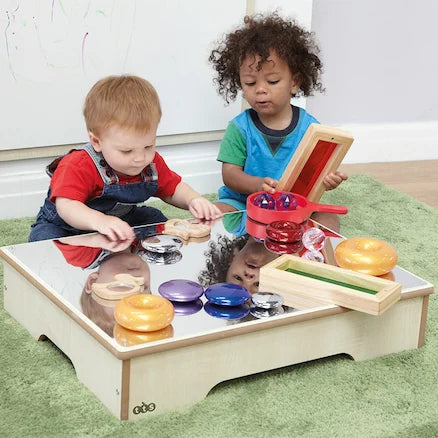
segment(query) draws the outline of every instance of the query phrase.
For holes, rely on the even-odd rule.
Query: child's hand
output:
[[[126,240],[115,240],[113,241],[108,238],[108,236],[100,235],[96,235],[102,238],[102,240],[100,243],[99,247],[100,247],[114,253],[123,251],[129,247],[132,243],[134,241],[134,237]]]
[[[222,215],[221,211],[212,203],[205,198],[199,196],[194,198],[189,202],[188,206],[189,210],[194,217],[201,219],[212,220],[221,217]]]
[[[278,181],[270,177],[265,177],[262,181],[261,188],[257,191],[262,191],[270,193],[274,193],[275,191],[276,186],[278,185]]]
[[[326,189],[327,190],[331,190],[336,188],[343,181],[347,180],[348,176],[345,174],[341,172],[335,171],[337,172],[331,173],[329,174],[324,177],[323,182]]]
[[[106,235],[98,233],[91,233],[93,234],[76,235],[78,236],[64,238],[60,238],[59,242],[63,244],[75,246],[83,246],[91,248],[100,248],[108,250],[112,252],[120,252],[126,249],[131,245],[134,240],[134,238],[126,240],[116,240],[112,241]]]
[[[131,226],[126,222],[115,216],[104,215],[104,217],[100,220],[96,230],[102,234],[106,236],[112,241],[117,241],[121,240],[123,241],[132,239],[135,237],[134,232]]]

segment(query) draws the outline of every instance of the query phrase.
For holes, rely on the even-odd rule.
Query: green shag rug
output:
[[[222,383],[214,388],[203,402],[170,413],[152,416],[136,422],[122,422],[114,418],[91,392],[78,381],[70,361],[50,342],[37,342],[0,307],[0,437],[7,437],[285,437],[438,437],[438,341],[437,298],[432,294],[429,308],[425,345],[422,349],[404,352],[368,361],[356,362],[344,356],[337,356],[288,367]],[[438,283],[436,256],[438,248],[438,211],[393,190],[364,175],[354,175],[336,190],[325,194],[322,202],[349,206],[349,214],[341,217],[341,233],[348,237],[364,236],[380,238],[391,243],[398,252],[400,265],[434,284]],[[19,220],[0,221],[0,246],[26,242],[32,217]],[[179,213],[166,205],[165,214],[175,217]]]

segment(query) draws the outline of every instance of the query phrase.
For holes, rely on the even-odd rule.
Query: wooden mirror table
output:
[[[307,302],[302,306],[282,306],[281,312],[269,317],[249,313],[239,318],[232,314],[207,313],[205,296],[190,309],[190,304],[175,305],[175,316],[168,331],[160,339],[116,340],[113,336],[115,324],[111,306],[106,306],[100,314],[91,310],[84,289],[90,276],[101,268],[98,263],[89,263],[97,252],[117,259],[118,253],[101,252],[101,248],[91,247],[91,254],[72,237],[71,244],[52,240],[8,246],[0,249],[4,267],[4,308],[37,340],[48,338],[70,358],[79,380],[96,395],[118,419],[137,419],[157,413],[161,413],[203,400],[214,386],[223,381],[316,359],[344,353],[356,360],[362,360],[423,346],[426,321],[428,297],[433,291],[432,284],[397,266],[393,271],[394,279],[402,285],[401,299],[383,314],[375,316],[329,304]],[[213,225],[209,238],[184,244],[172,260],[146,253],[139,244],[128,262],[121,260],[119,271],[137,274],[146,268],[145,289],[157,295],[160,284],[173,279],[200,280],[206,267],[206,251],[222,239],[232,242],[235,238],[226,229],[226,222],[243,213],[230,213]],[[154,234],[160,227],[146,226],[135,229],[140,243],[144,236]],[[342,237],[328,232],[327,243],[334,249]],[[253,241],[255,248],[264,249],[263,242]],[[256,272],[259,266],[251,261],[248,266]],[[227,266],[215,266],[212,260],[213,269],[226,270]],[[96,300],[94,307],[105,306]],[[232,281],[239,282],[237,274]]]

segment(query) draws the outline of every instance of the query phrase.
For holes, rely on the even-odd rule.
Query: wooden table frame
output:
[[[112,339],[46,285],[30,274],[6,248],[0,249],[0,255],[4,260],[4,308],[38,340],[48,338],[68,356],[74,365],[78,379],[86,385],[116,417],[123,420],[143,418],[147,415],[164,412],[201,401],[215,385],[223,381],[311,360],[344,353],[356,360],[370,359],[383,355],[421,347],[424,340],[429,294],[433,293],[433,286],[426,282],[420,287],[403,290],[401,300],[380,316],[374,316],[332,305],[322,305],[264,320],[251,321],[183,338],[169,339],[127,348],[116,346]]]

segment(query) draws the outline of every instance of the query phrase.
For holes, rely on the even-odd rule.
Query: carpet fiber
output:
[[[430,301],[425,343],[422,349],[404,352],[368,361],[356,362],[344,356],[337,356],[288,367],[222,383],[214,388],[203,402],[170,413],[153,416],[136,422],[121,422],[114,418],[98,400],[77,379],[70,361],[51,342],[37,342],[0,307],[0,436],[7,437],[245,437],[438,437],[438,341],[437,298],[432,294]],[[399,265],[434,284],[438,283],[436,256],[438,245],[438,211],[384,186],[367,176],[354,175],[336,190],[325,194],[322,202],[349,206],[349,214],[341,218],[341,233],[348,237],[368,236],[389,241],[399,253]],[[0,221],[0,246],[26,241],[31,218],[18,220]],[[175,216],[175,211],[166,207],[166,215]]]

